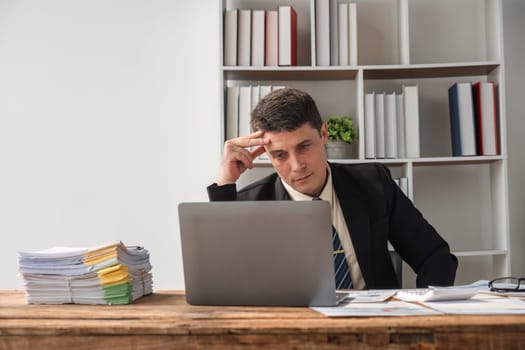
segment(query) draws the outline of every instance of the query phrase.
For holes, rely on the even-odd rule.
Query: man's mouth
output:
[[[311,175],[312,174],[307,174],[309,175],[306,175],[302,177],[297,178],[293,181],[296,182],[302,182],[308,179]]]

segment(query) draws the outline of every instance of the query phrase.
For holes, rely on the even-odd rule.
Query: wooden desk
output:
[[[22,291],[0,291],[0,349],[91,349],[95,348],[128,349],[158,349],[162,348],[201,349],[291,348],[302,349],[463,349],[525,349],[525,316],[422,316],[412,317],[328,318],[307,308],[261,307],[201,307],[191,306],[186,303],[183,292],[163,291],[140,299],[132,305],[112,306],[65,305],[26,305]]]

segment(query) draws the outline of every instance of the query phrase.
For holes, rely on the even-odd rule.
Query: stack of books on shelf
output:
[[[417,158],[420,156],[419,137],[419,118],[418,85],[412,86],[403,86],[402,93],[379,93],[373,92],[365,94],[364,105],[365,152],[365,157],[369,159],[382,158]]]
[[[152,293],[152,277],[148,251],[140,246],[126,247],[121,241],[117,241],[91,248],[78,248],[56,247],[38,251],[18,252],[19,272],[24,281],[27,304],[64,304],[68,303],[83,304],[128,304],[145,295]]]
[[[357,14],[356,3],[340,2],[337,0],[315,0],[315,34],[316,66],[338,66],[357,65]]]
[[[498,127],[496,89],[493,82],[479,82],[473,83],[467,82],[455,83],[455,84],[449,88],[449,103],[452,149],[453,156],[474,156],[478,155],[482,156],[499,154]]]
[[[224,17],[224,66],[297,66],[297,14],[292,6],[279,6],[277,10],[229,9],[225,10]]]
[[[284,87],[285,86],[267,85],[244,85],[240,86],[236,85],[227,87],[226,92],[226,138],[230,139],[248,135],[251,133],[251,128],[250,123],[252,111],[261,99],[265,97],[270,92]]]

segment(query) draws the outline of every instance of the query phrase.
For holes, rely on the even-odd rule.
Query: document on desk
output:
[[[397,293],[397,290],[393,289],[374,289],[370,290],[353,290],[342,292],[338,291],[338,293],[343,293],[345,296],[344,302],[358,303],[379,302],[384,302],[386,301]]]
[[[416,304],[400,301],[391,301],[375,303],[368,302],[362,303],[350,302],[346,302],[334,307],[312,307],[312,309],[329,317],[359,317],[382,316],[412,316],[435,315],[443,314],[441,312],[424,307]]]
[[[525,302],[517,298],[509,297],[504,297],[495,295],[479,293],[475,296],[467,300],[458,301],[436,302],[427,302],[421,303],[424,305],[442,313],[451,314],[486,315],[522,314],[525,314]]]

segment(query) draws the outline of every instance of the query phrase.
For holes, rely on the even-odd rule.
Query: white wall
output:
[[[155,289],[183,289],[177,213],[177,204],[182,201],[207,200],[205,186],[215,178],[220,152],[219,5],[217,1],[127,0],[0,0],[0,234],[2,240],[0,289],[21,289],[23,284],[17,275],[16,251],[41,249],[56,245],[73,246],[89,246],[116,239],[128,244],[141,244],[151,251]]]
[[[525,165],[525,158],[524,154],[525,146],[525,111],[523,107],[523,83],[525,79],[525,42],[524,38],[525,30],[525,0],[503,0],[504,45],[505,51],[506,86],[506,109],[507,121],[509,184],[509,205],[511,240],[511,268],[513,276],[525,278]]]

